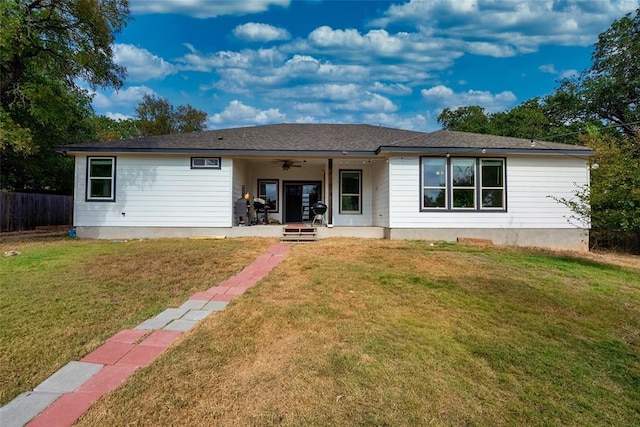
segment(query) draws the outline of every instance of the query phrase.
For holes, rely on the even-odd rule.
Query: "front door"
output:
[[[284,182],[284,223],[298,223],[309,222],[313,220],[311,206],[315,203],[320,200],[321,190],[321,182],[308,182]]]

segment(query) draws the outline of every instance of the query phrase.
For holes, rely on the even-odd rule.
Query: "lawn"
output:
[[[572,255],[506,248],[480,247],[412,241],[333,239],[306,245],[296,245],[280,265],[258,285],[233,301],[225,310],[204,320],[147,368],[140,369],[124,386],[99,400],[77,424],[82,425],[291,425],[391,425],[640,425],[640,269]],[[57,283],[56,292],[65,292],[70,285],[81,287],[100,276],[112,286],[91,310],[96,310],[133,283],[142,283],[133,301],[144,297],[147,287],[165,295],[165,305],[180,302],[193,291],[205,289],[226,276],[219,269],[236,270],[273,241],[230,240],[209,242],[169,240],[126,244],[76,242],[35,246],[30,261],[28,245],[21,256],[1,260],[2,275],[10,265],[13,273],[2,276],[3,353],[7,347],[5,288],[8,280],[44,269],[41,263],[52,262],[58,267],[50,283]],[[117,329],[109,316],[100,320],[104,333],[97,325],[70,357],[82,356]],[[163,273],[151,278],[137,272],[142,259],[136,252],[144,248],[144,252],[174,253],[155,265]],[[128,320],[120,319],[118,327],[129,327],[162,309],[131,306]],[[28,308],[42,298],[27,286],[11,292],[16,303]],[[231,268],[214,256],[182,257],[182,253],[216,252],[223,243],[236,268]],[[33,316],[14,309],[25,334]],[[107,271],[119,266],[137,277],[131,281],[124,272],[113,281]],[[182,292],[179,275],[192,276],[193,287]],[[144,271],[154,271],[147,255]],[[207,270],[208,278],[197,279],[201,270]]]
[[[54,372],[71,360],[78,360],[103,343],[108,337],[125,328],[130,328],[170,307],[180,306],[194,292],[202,291],[238,272],[276,240],[262,239],[118,241],[85,241],[65,239],[51,239],[32,241],[7,241],[0,244],[0,404],[4,404],[22,392],[32,389]],[[17,256],[7,257],[1,256],[11,249],[22,253]]]

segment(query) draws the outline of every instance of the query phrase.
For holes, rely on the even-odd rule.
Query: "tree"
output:
[[[543,135],[547,133],[550,127],[550,123],[537,97],[505,112],[493,114],[490,118],[490,126],[494,134],[511,137],[543,139]]]
[[[469,106],[465,107],[460,107],[454,110],[446,108],[437,116],[437,121],[442,124],[444,129],[478,133],[491,133],[489,122],[489,118],[482,107],[476,106]]]
[[[92,138],[92,129],[88,119],[93,115],[88,91],[81,88],[77,82],[85,82],[92,87],[121,87],[126,70],[113,62],[112,44],[116,35],[128,21],[128,0],[5,0],[0,3],[0,126],[0,161],[2,165],[2,188],[9,190],[24,190],[71,191],[72,183],[71,161],[56,154],[53,147],[57,145],[85,141]]]
[[[164,135],[174,133],[174,109],[167,99],[150,95],[145,95],[135,111],[137,116],[138,126],[142,134],[146,136],[151,136]]]
[[[143,99],[136,109],[138,127],[143,135],[147,136],[151,136],[198,131],[206,130],[207,115],[204,111],[198,110],[189,105],[181,105],[176,109],[170,104],[166,98],[150,95],[145,95]]]
[[[119,120],[115,120],[105,116],[95,116],[91,120],[97,141],[108,141],[113,140],[133,138],[141,136],[141,132],[138,128],[137,121],[133,119]]]
[[[176,121],[176,129],[178,133],[183,133],[206,130],[207,115],[204,111],[198,110],[187,104],[188,105],[182,105],[178,107],[175,115]]]
[[[592,65],[577,78],[563,80],[555,93],[545,99],[550,107],[549,114],[561,118],[565,118],[567,123],[581,122],[586,123],[614,124],[624,133],[633,139],[640,128],[640,112],[638,108],[640,101],[640,30],[640,8],[635,11],[635,17],[631,14],[613,22],[609,29],[599,35],[592,57]]]
[[[590,134],[582,139],[582,143],[592,148],[595,154],[591,171],[591,184],[577,189],[574,198],[555,199],[570,208],[574,213],[570,220],[576,220],[580,223],[591,223],[592,228],[596,233],[611,237],[629,236],[632,242],[635,235],[636,246],[640,240],[640,163],[633,155],[633,148],[639,144],[638,136],[617,138],[602,134],[594,128],[590,126]]]
[[[640,7],[633,17],[631,13],[618,20],[613,22],[609,29],[599,35],[592,57],[593,64],[583,78],[582,85],[582,97],[587,114],[619,125],[623,132],[633,138],[640,128],[640,112],[638,108],[640,101],[640,38]]]

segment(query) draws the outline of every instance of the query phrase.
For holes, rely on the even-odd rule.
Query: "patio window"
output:
[[[421,157],[421,210],[473,211],[496,210],[506,210],[505,165],[506,159],[469,158],[457,157]]]
[[[340,170],[340,214],[362,214],[362,170]]]
[[[87,188],[86,201],[115,201],[115,171],[116,157],[88,157],[87,162]]]
[[[264,199],[268,208],[270,212],[278,212],[279,208],[278,199],[279,201],[279,181],[275,179],[258,179],[258,197]]]

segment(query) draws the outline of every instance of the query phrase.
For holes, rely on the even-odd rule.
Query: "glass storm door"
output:
[[[284,182],[284,202],[285,210],[284,223],[298,223],[309,222],[313,220],[311,206],[315,203],[320,200],[321,190],[321,182]]]

